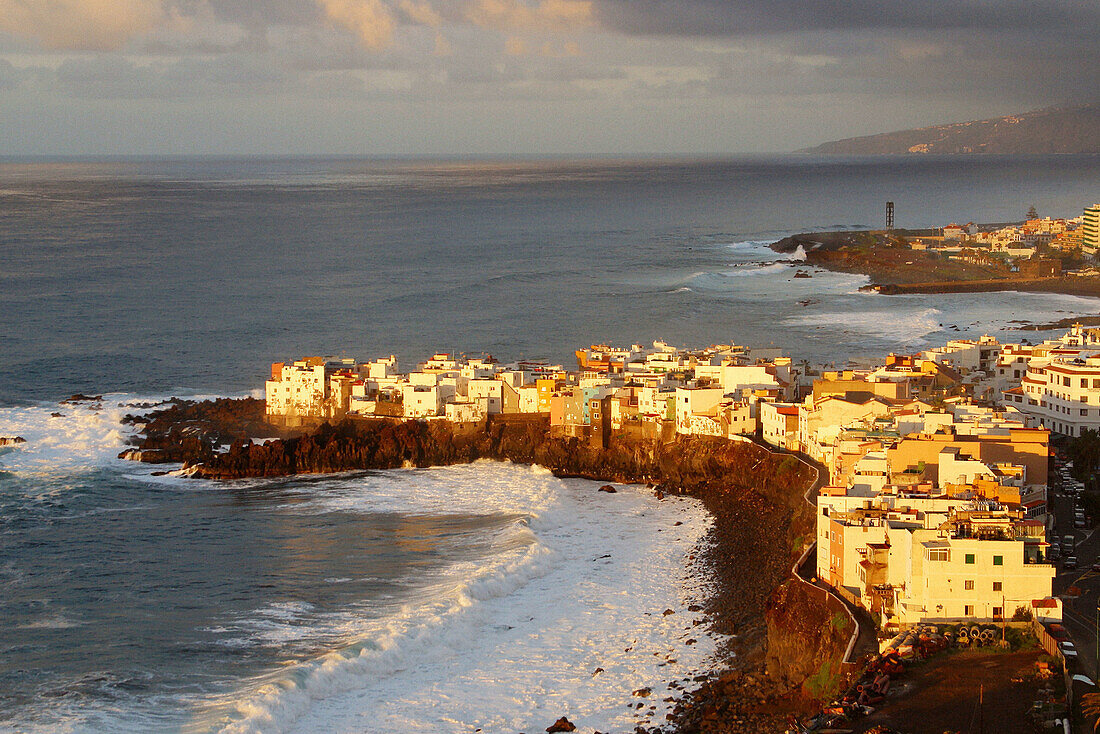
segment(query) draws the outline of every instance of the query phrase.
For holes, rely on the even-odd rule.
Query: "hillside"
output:
[[[804,153],[832,155],[962,154],[1025,155],[1054,154],[1100,154],[1100,106],[1079,106],[1046,109],[1023,114],[991,119],[949,124],[834,141],[799,151]]]

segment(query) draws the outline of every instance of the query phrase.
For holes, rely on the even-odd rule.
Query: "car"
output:
[[[1065,535],[1062,540],[1061,547],[1062,551],[1072,550],[1075,544],[1075,540],[1073,535]]]
[[[1077,652],[1073,643],[1068,641],[1058,643],[1059,647],[1064,657],[1071,660],[1077,658]]]
[[[1100,572],[1100,562],[1099,562],[1092,564],[1092,570]]]
[[[1086,528],[1086,521],[1082,518],[1077,518],[1074,522],[1074,528]]]
[[[1067,570],[1072,570],[1077,568],[1077,556],[1067,556],[1063,561],[1063,568]]]

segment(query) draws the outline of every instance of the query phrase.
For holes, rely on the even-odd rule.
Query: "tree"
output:
[[[1035,205],[1031,205],[1027,213],[1027,219],[1030,220],[1038,219],[1039,216]]]
[[[1087,719],[1091,719],[1097,717],[1093,725],[1093,732],[1100,730],[1100,693],[1090,693],[1082,696],[1081,699],[1082,712]]]
[[[1083,481],[1091,476],[1100,464],[1100,432],[1090,429],[1083,429],[1080,436],[1071,440],[1067,448],[1067,454],[1074,462],[1072,474]]]

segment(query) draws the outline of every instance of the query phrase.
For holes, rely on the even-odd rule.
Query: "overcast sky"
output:
[[[1100,0],[484,0],[0,0],[0,154],[471,154],[709,154],[787,151],[836,138],[1020,112],[1055,104],[1096,101],[1100,77]]]

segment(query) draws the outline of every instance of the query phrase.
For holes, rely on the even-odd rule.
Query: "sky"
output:
[[[229,154],[470,155],[675,155],[785,152],[838,138],[1023,112],[1052,105],[1097,101],[1100,76],[1100,3],[1096,0],[447,0],[0,0],[0,155]]]

